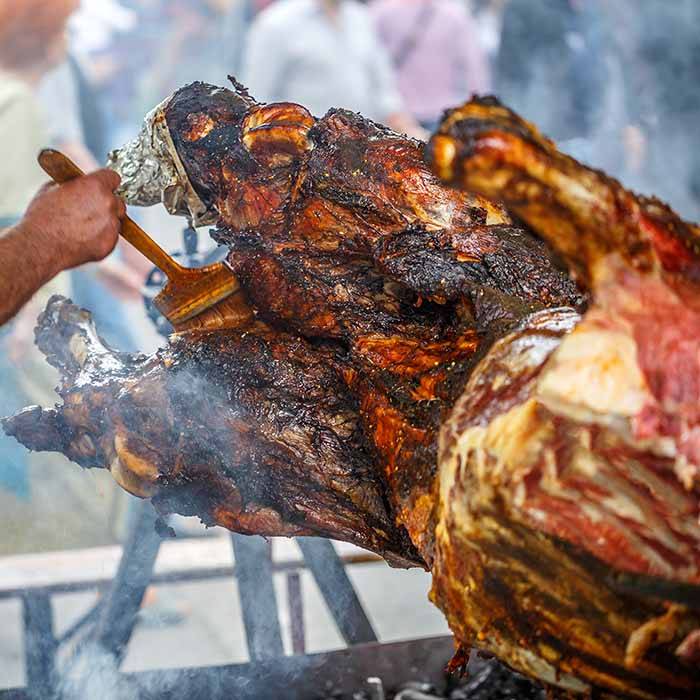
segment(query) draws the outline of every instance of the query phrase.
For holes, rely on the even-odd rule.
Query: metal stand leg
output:
[[[105,597],[91,638],[121,662],[136,622],[136,617],[141,606],[146,589],[150,582],[161,541],[160,537],[155,530],[157,515],[150,501],[145,500],[137,503],[137,510],[129,528],[118,570]]]
[[[290,620],[290,626],[292,646],[292,653],[296,655],[306,654],[305,637],[305,632],[301,585],[301,578],[298,571],[287,573],[287,590]]]
[[[234,551],[235,569],[250,660],[257,661],[269,658],[276,658],[284,655],[277,605],[273,584],[272,565],[268,552],[267,542],[260,536],[247,536],[233,533],[231,537]]]
[[[49,700],[54,697],[55,658],[57,645],[53,630],[53,617],[50,596],[45,593],[28,593],[22,598],[23,610],[24,640],[26,672],[26,683],[28,691],[28,697],[32,700]]]
[[[302,552],[307,566],[313,575],[319,588],[345,642],[350,645],[377,641],[377,637],[342,563],[331,542],[324,539],[309,537],[298,537],[296,540]]]

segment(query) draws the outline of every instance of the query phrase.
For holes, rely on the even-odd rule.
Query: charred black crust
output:
[[[171,137],[192,185],[200,198],[210,207],[219,192],[221,165],[228,158],[234,159],[240,168],[255,169],[255,163],[241,143],[241,129],[243,120],[250,110],[257,104],[239,84],[234,84],[234,91],[201,82],[195,82],[176,91],[165,107],[165,115]],[[187,136],[191,129],[191,118],[199,113],[212,118],[214,128],[203,139],[189,140]]]
[[[614,570],[609,568],[605,580],[611,588],[636,599],[655,599],[659,601],[667,601],[693,609],[700,610],[700,585],[669,580],[659,577]]]
[[[49,450],[64,452],[68,449],[75,433],[70,426],[65,423],[55,411],[45,410],[38,406],[28,406],[13,416],[4,418],[0,422],[6,435],[19,439],[28,449],[36,451]]]
[[[373,550],[421,563],[404,530],[395,526],[377,486],[381,481],[358,424],[346,424],[341,435],[330,421],[355,412],[354,400],[347,394],[339,369],[346,362],[344,349],[334,344],[316,345],[312,354],[305,340],[249,332],[232,345],[223,333],[171,348],[174,360],[166,378],[173,424],[186,435],[188,468],[180,475],[163,478],[158,499],[161,509],[169,508],[187,514],[212,513],[212,508],[234,486],[243,503],[273,508],[284,520],[313,533],[331,536],[352,524],[356,541]],[[256,426],[251,433],[241,433],[232,447],[231,424]],[[308,511],[322,514],[326,529],[304,516]],[[289,430],[301,440],[291,444],[283,436]],[[221,415],[220,406],[233,406],[229,414]],[[198,377],[206,377],[205,386],[198,384]],[[374,530],[386,533],[384,537],[374,536]],[[213,524],[213,515],[204,521]]]
[[[628,620],[637,620],[639,625],[666,612],[668,607],[660,600],[642,595],[621,595],[611,586],[604,592],[595,582],[609,581],[614,572],[610,567],[568,543],[552,537],[544,537],[550,542],[550,548],[532,546],[532,539],[526,528],[509,522],[507,527],[512,528],[512,537],[507,545],[502,541],[483,550],[489,559],[521,561],[524,566],[546,571],[561,571],[561,562],[567,560],[567,566],[581,572],[586,571],[585,580],[600,591],[597,599],[580,596],[575,599],[575,611],[563,604],[561,600],[545,590],[537,592],[542,610],[554,611],[564,620],[573,615],[586,620],[591,629],[603,631],[608,628],[611,614],[616,614]],[[665,697],[669,692],[669,683],[653,679],[648,672],[625,669],[619,662],[577,649],[573,651],[562,636],[553,632],[543,633],[543,624],[535,619],[528,620],[528,615],[514,615],[507,620],[508,632],[522,639],[535,639],[557,650],[563,659],[572,654],[599,672],[621,680],[631,687],[641,688],[657,697]],[[700,680],[700,669],[690,670],[673,654],[674,648],[667,646],[650,651],[647,657],[648,662],[676,673],[678,685],[674,690],[674,697],[693,698]],[[488,574],[488,583],[497,594],[500,586],[505,601],[511,599],[514,582],[502,577],[492,569]]]
[[[584,304],[584,297],[570,278],[552,264],[544,244],[522,229],[507,225],[497,225],[473,229],[474,238],[487,233],[494,241],[493,252],[486,252],[477,260],[461,262],[448,231],[428,231],[423,224],[416,224],[380,241],[374,252],[375,262],[380,270],[402,282],[422,296],[455,301],[467,296],[477,310],[476,320],[480,328],[485,329],[493,324],[492,308],[497,304],[499,308],[498,317],[517,320],[541,308],[566,305],[581,309]],[[493,301],[484,308],[484,295]]]

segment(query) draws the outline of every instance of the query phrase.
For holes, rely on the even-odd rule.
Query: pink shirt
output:
[[[480,43],[476,24],[460,0],[373,0],[370,6],[379,34],[394,61],[410,35],[418,35],[402,66],[397,67],[398,85],[408,109],[420,122],[438,119],[444,109],[459,105],[473,93],[482,93],[490,90],[490,77],[486,54]],[[430,14],[422,8],[427,4],[433,6]]]

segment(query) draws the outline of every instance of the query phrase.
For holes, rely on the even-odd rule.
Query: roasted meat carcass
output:
[[[646,404],[655,395],[637,361],[634,332],[601,316],[601,283],[581,261],[593,250],[608,251],[611,272],[649,274],[670,290],[655,253],[691,236],[692,230],[657,204],[648,204],[649,220],[658,223],[658,245],[647,249],[648,270],[626,264],[621,243],[564,245],[582,206],[564,199],[568,187],[584,200],[595,179],[590,197],[623,203],[606,209],[594,202],[596,240],[605,241],[605,226],[632,232],[642,204],[617,185],[564,158],[512,114],[492,103],[475,103],[451,114],[428,149],[435,173],[466,187],[448,188],[426,165],[422,145],[346,111],[333,110],[320,120],[294,104],[259,105],[236,82],[232,91],[197,83],[186,87],[150,114],[141,137],[114,155],[127,200],[144,205],[163,201],[169,210],[211,224],[241,281],[242,294],[172,338],[168,347],[151,357],[122,355],[104,347],[86,312],[56,297],[39,320],[37,342],[62,375],[62,405],[52,409],[29,408],[5,422],[5,429],[33,449],[58,450],[85,467],[106,467],[126,490],[151,499],[162,513],[178,511],[240,532],[273,535],[316,534],[350,541],[380,553],[393,565],[429,567],[434,575],[433,599],[446,613],[460,643],[492,650],[512,666],[572,695],[601,691],[603,697],[694,697],[698,689],[698,502],[693,459],[678,402]],[[545,239],[581,282],[576,285],[544,242],[511,220],[503,208],[473,191],[502,200]],[[490,138],[512,133],[510,157],[485,153]],[[680,287],[692,284],[691,263],[671,274]],[[641,234],[619,238],[640,256]],[[637,298],[637,329],[651,317]],[[658,365],[652,381],[664,384],[665,365]],[[609,289],[618,288],[622,278],[608,277]],[[575,399],[581,393],[594,402],[592,408]],[[648,419],[634,422],[638,404]]]

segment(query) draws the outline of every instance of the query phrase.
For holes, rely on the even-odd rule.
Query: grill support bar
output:
[[[248,536],[232,533],[231,537],[236,565],[239,595],[250,660],[256,661],[284,656],[278,611],[273,582],[272,563],[269,554],[268,543],[260,536]]]
[[[150,583],[161,540],[155,529],[157,515],[150,501],[144,500],[137,503],[133,520],[129,530],[119,567],[102,604],[99,609],[97,621],[91,635],[92,639],[109,652],[121,663],[133,631],[146,589]]]
[[[24,630],[25,668],[27,686],[31,691],[28,695],[31,700],[49,700],[54,697],[55,668],[57,645],[54,634],[52,604],[48,593],[36,592],[22,596],[22,614]]]
[[[376,642],[377,636],[352,584],[340,558],[329,540],[307,537],[298,537],[296,540],[302,552],[306,565],[313,575],[335,622],[346,644],[351,645]]]

